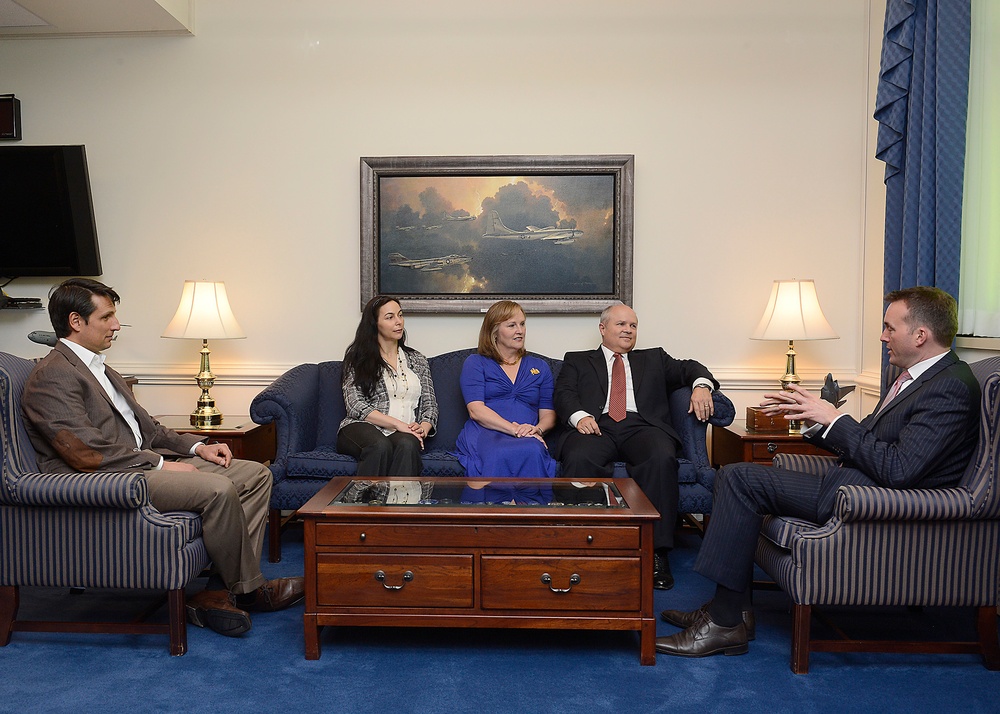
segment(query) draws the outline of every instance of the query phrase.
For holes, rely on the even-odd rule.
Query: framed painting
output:
[[[389,157],[361,157],[361,305],[379,293],[400,297],[407,312],[463,313],[482,312],[499,299],[514,299],[532,313],[595,313],[616,300],[631,304],[633,271],[633,155],[587,155],[579,156]]]

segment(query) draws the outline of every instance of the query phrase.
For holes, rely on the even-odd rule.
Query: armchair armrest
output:
[[[787,454],[779,453],[772,458],[772,465],[777,468],[821,476],[838,461],[836,456],[798,454]]]
[[[102,473],[30,473],[19,476],[13,486],[13,497],[19,505],[39,507],[81,507],[123,509],[134,510],[148,504],[147,484],[142,472],[122,473]]]
[[[973,502],[970,493],[961,487],[934,489],[892,489],[879,487],[850,485],[839,487],[834,508],[834,516],[844,522],[879,520],[921,521],[942,520],[965,520],[972,517]]]
[[[669,395],[672,420],[681,440],[681,449],[678,456],[688,459],[694,466],[710,468],[706,438],[707,425],[726,426],[732,423],[735,417],[735,408],[731,400],[718,390],[713,392],[713,416],[706,422],[699,421],[695,415],[688,413],[692,389],[684,387],[675,390]]]
[[[320,370],[317,364],[301,364],[283,374],[254,398],[250,407],[250,415],[254,422],[261,424],[275,423],[276,443],[276,457],[270,468],[276,478],[282,478],[289,454],[312,450],[316,445],[319,416],[319,390]]]

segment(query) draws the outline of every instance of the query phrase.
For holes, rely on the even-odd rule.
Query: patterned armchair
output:
[[[272,563],[280,560],[281,511],[299,509],[334,476],[354,476],[357,464],[354,458],[336,452],[338,426],[345,413],[340,383],[341,361],[298,365],[281,376],[254,399],[250,409],[252,419],[259,424],[276,423],[276,458],[270,467],[274,478],[269,519],[269,556]],[[450,454],[468,417],[459,382],[462,365],[474,349],[463,349],[428,358],[439,408],[437,431],[428,439],[423,457],[423,476],[464,476],[464,471],[457,459]],[[706,445],[706,425],[687,412],[690,399],[690,389],[677,389],[670,396],[671,414],[682,441],[679,457],[679,506],[682,513],[710,514],[715,471],[709,462]],[[733,421],[735,409],[731,401],[719,390],[714,393],[715,413],[709,423],[723,427]],[[555,378],[562,364],[561,360],[535,355],[548,363]],[[614,476],[623,478],[626,473],[624,464],[617,464]]]
[[[0,445],[2,449],[2,473],[0,477],[0,646],[8,645],[12,631],[169,634],[171,655],[183,655],[187,650],[184,586],[205,568],[209,561],[201,536],[201,519],[193,513],[160,513],[148,503],[146,482],[141,473],[39,474],[35,456],[21,417],[21,395],[34,362],[0,352]],[[143,622],[107,623],[17,620],[20,586],[151,589],[167,591],[169,622],[163,625]]]
[[[794,673],[807,673],[809,651],[979,653],[989,670],[1000,670],[997,624],[998,589],[1000,565],[1000,357],[970,365],[983,388],[979,447],[958,486],[944,489],[906,490],[851,486],[841,486],[832,518],[822,526],[791,518],[766,517],[756,551],[757,564],[792,598],[793,612],[791,668]],[[960,606],[977,608],[977,640],[969,642],[922,642],[822,640],[810,639],[811,609],[817,605],[851,605]],[[807,473],[823,473],[833,456],[777,455],[773,465]]]

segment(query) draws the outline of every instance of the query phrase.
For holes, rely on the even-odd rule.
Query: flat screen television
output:
[[[96,276],[102,273],[85,146],[26,146],[0,147],[0,276],[11,278],[25,276]]]

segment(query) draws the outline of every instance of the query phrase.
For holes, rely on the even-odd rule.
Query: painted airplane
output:
[[[392,253],[388,256],[390,265],[399,267],[403,267],[426,272],[440,271],[446,266],[467,264],[471,259],[469,256],[454,254],[435,258],[417,259],[409,259],[399,253]]]
[[[463,216],[459,216],[445,215],[444,218],[445,221],[468,221],[473,220],[477,217],[470,215]]]
[[[515,231],[506,227],[501,220],[497,211],[491,211],[492,229],[488,232],[483,234],[483,238],[494,238],[520,240],[540,240],[553,241],[557,245],[566,245],[574,243],[575,239],[583,235],[583,231],[578,229],[563,229],[552,226],[545,228],[540,228],[528,225],[524,231]]]

